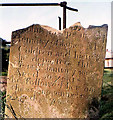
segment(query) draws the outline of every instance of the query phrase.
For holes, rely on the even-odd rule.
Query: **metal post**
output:
[[[66,27],[66,8],[67,2],[64,1],[63,4],[63,29],[67,28]]]
[[[59,18],[59,30],[61,30],[61,17],[57,17]]]

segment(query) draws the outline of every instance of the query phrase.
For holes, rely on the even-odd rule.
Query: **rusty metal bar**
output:
[[[78,12],[78,9],[76,9],[69,7],[65,6],[68,4],[66,3],[68,2],[64,1],[60,3],[60,6],[63,7],[63,29],[67,28],[66,27],[66,9]]]
[[[64,1],[60,3],[60,6],[63,7],[63,29],[67,28],[66,27],[66,7],[67,3],[68,2]]]
[[[11,42],[6,42],[6,44],[11,44]]]
[[[2,45],[11,44],[11,42],[2,42]]]
[[[66,6],[66,9],[78,12],[78,9],[73,8],[69,7]]]
[[[63,2],[64,6],[63,7],[63,29],[67,28],[66,27],[66,8],[67,2]]]
[[[1,4],[0,5],[1,6],[60,6],[60,3],[3,3]]]
[[[104,67],[104,69],[113,69],[113,67]]]
[[[105,60],[113,60],[113,57],[109,58],[105,58]]]
[[[57,17],[59,18],[59,30],[61,30],[61,17]]]

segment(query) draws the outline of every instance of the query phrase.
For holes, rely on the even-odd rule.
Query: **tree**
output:
[[[2,70],[1,68],[3,74],[4,72],[7,73],[8,68],[9,58],[10,46],[6,45],[6,40],[5,40],[1,38],[0,39],[0,49],[1,53],[0,51],[1,54],[0,59],[2,64],[0,66],[2,66]]]

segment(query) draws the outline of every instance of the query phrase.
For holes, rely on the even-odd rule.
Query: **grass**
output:
[[[7,76],[7,71],[5,72],[0,72],[0,76]]]
[[[108,70],[110,69],[106,70],[105,68],[104,73],[103,80],[102,95],[100,105],[100,119],[98,120],[113,120],[113,83],[112,85],[113,77],[113,70]]]
[[[0,109],[1,107],[0,113],[0,117],[3,118],[4,118],[5,109],[5,105],[6,97],[5,98],[6,94],[6,91],[2,91],[4,92],[0,91]]]

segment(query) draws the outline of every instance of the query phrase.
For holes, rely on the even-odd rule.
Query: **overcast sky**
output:
[[[46,25],[50,26],[56,29],[58,29],[58,17],[59,15],[62,19],[62,13],[63,11],[61,7],[57,6],[58,7],[0,7],[0,37],[7,40],[7,41],[11,41],[11,35],[12,31],[13,31],[27,27],[33,24],[37,24]],[[80,11],[79,12],[75,12],[73,11],[67,10],[67,27],[71,26],[72,25],[77,22],[81,22],[81,25],[86,28],[90,25],[94,25],[99,26],[104,24],[108,24],[108,36],[107,47],[110,51],[112,49],[113,51],[113,48],[111,48],[111,0],[67,0],[67,6],[71,7],[76,8]],[[32,2],[37,3],[43,2],[48,3],[54,3],[59,2],[57,3],[63,2],[60,0],[0,0],[0,3],[19,2],[23,3],[28,2],[28,3]]]

